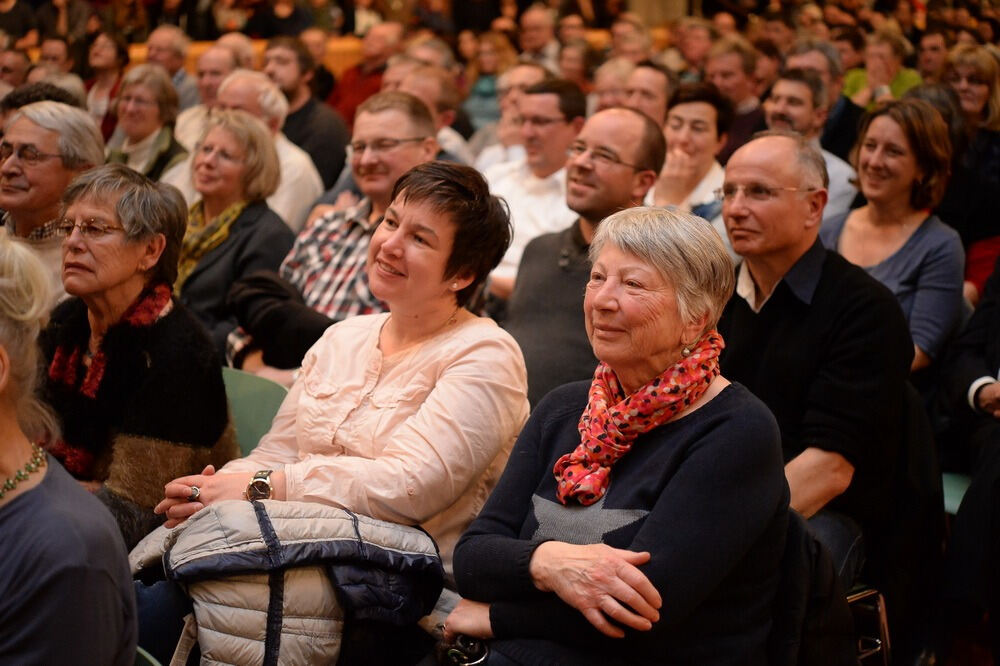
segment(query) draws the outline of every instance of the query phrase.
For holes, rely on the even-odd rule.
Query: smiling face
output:
[[[518,105],[522,122],[521,131],[528,166],[536,177],[545,177],[559,170],[565,163],[567,151],[577,133],[578,126],[568,120],[559,108],[559,98],[555,93],[525,94]]]
[[[624,164],[594,158],[594,154],[603,154],[629,164],[636,164],[639,158],[643,132],[642,120],[630,111],[612,109],[596,114],[587,120],[573,145],[582,149],[580,154],[569,157],[566,164],[567,174],[567,206],[593,225],[609,215],[641,201],[655,175],[647,179],[644,187],[638,176],[641,172]]]
[[[868,200],[882,203],[899,201],[908,203],[914,183],[921,177],[916,158],[902,129],[897,122],[883,114],[872,121],[859,147],[857,158],[857,168],[861,189]]]
[[[983,112],[989,98],[990,88],[989,83],[978,73],[974,67],[967,65],[957,64],[948,71],[946,76],[947,82],[957,94],[964,114],[970,117],[979,118]]]
[[[123,88],[118,99],[118,125],[132,143],[141,141],[160,129],[163,124],[160,116],[159,109],[154,92],[151,88],[141,83],[137,83]]]
[[[654,266],[608,242],[602,248],[593,266],[585,292],[584,309],[586,331],[596,357],[610,366],[628,390],[633,390],[679,360],[684,346],[696,340],[700,332],[701,324],[684,322],[680,316],[674,287]]]
[[[431,137],[423,141],[407,141],[385,150],[376,150],[371,147],[384,139],[399,140],[422,136],[408,116],[401,111],[392,109],[375,113],[361,112],[355,120],[351,143],[360,142],[368,146],[362,151],[352,151],[350,163],[354,177],[362,193],[378,204],[387,205],[396,180],[414,166],[433,159],[437,146]]]
[[[422,307],[445,300],[455,302],[456,292],[469,284],[468,280],[461,280],[457,289],[451,289],[454,279],[445,279],[445,269],[453,247],[455,228],[452,221],[423,202],[405,201],[404,192],[393,201],[373,234],[369,245],[367,271],[371,290],[376,297],[389,305],[392,310]]]
[[[817,135],[825,123],[825,113],[820,109],[814,108],[811,90],[808,85],[800,81],[779,79],[773,87],[770,95],[763,105],[768,129],[784,129],[799,133],[810,138]]]
[[[714,160],[716,155],[726,143],[726,135],[719,135],[717,129],[717,113],[715,107],[705,102],[691,102],[682,104],[678,104],[668,111],[665,132],[668,150],[679,150],[691,157],[698,169],[707,169]]]
[[[245,152],[239,141],[227,130],[221,127],[213,127],[196,149],[193,164],[193,179],[195,188],[204,199],[210,199],[227,204],[236,202],[244,197]]]
[[[129,293],[146,282],[148,272],[156,265],[163,248],[162,235],[158,244],[155,238],[148,241],[132,241],[127,239],[119,221],[114,213],[117,201],[96,201],[85,198],[71,204],[65,214],[65,218],[78,223],[87,220],[96,220],[108,226],[117,228],[99,238],[85,239],[77,228],[63,241],[62,249],[63,257],[62,280],[66,293],[86,299],[91,296],[105,295],[120,291]]]
[[[42,155],[59,155],[59,136],[57,132],[43,128],[23,116],[7,127],[3,140],[15,148],[14,154],[0,164],[0,207],[9,212],[14,218],[42,216],[41,223],[47,222],[56,216],[62,194],[77,172],[65,167],[61,159],[57,157],[43,157],[35,164],[28,164],[15,152],[29,146]]]

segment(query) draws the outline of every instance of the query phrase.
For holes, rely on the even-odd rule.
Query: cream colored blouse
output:
[[[387,521],[420,525],[436,539],[447,571],[450,576],[452,552],[457,539],[481,509],[505,465],[514,441],[528,416],[526,372],[521,351],[513,339],[490,319],[478,318],[456,324],[427,341],[386,358],[378,348],[379,333],[389,314],[352,317],[331,327],[304,357],[301,373],[275,417],[271,430],[248,457],[228,463],[222,471],[252,473],[264,469],[284,469],[287,499],[329,504]]]

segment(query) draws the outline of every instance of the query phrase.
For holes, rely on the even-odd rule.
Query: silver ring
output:
[[[192,485],[190,487],[191,491],[187,499],[188,502],[194,502],[198,500],[200,496],[201,492],[200,487]]]

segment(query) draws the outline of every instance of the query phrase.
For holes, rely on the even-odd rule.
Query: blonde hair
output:
[[[58,433],[57,421],[49,408],[37,394],[39,375],[40,355],[37,343],[39,334],[47,321],[51,295],[50,278],[40,259],[25,245],[12,239],[5,229],[0,229],[0,345],[6,349],[10,364],[10,382],[6,391],[13,396],[19,426],[32,441],[55,438]]]
[[[635,207],[620,211],[604,219],[598,227],[589,250],[590,261],[594,264],[605,244],[610,244],[645,261],[653,267],[674,287],[680,317],[686,323],[692,323],[703,315],[707,316],[704,332],[715,327],[734,289],[735,275],[733,262],[718,233],[703,219],[691,214],[654,207]]]
[[[221,128],[230,133],[245,150],[243,189],[247,201],[252,202],[265,200],[277,190],[281,180],[280,163],[271,134],[261,120],[241,110],[217,111],[210,115],[198,143],[201,144],[212,129]]]
[[[1000,130],[1000,64],[997,60],[986,48],[977,45],[961,44],[954,47],[947,57],[946,76],[957,66],[969,67],[979,76],[986,80],[989,87],[988,97],[982,120],[982,126],[987,129],[994,130]]]

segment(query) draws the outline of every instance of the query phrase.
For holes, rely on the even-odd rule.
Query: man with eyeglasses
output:
[[[42,101],[23,106],[8,118],[0,146],[0,208],[4,209],[3,224],[12,237],[25,243],[37,253],[50,271],[54,293],[58,299],[64,295],[61,278],[61,239],[55,227],[60,209],[62,193],[73,179],[82,172],[104,162],[104,143],[93,118],[85,111],[58,102]]]
[[[857,189],[851,182],[857,177],[853,168],[846,162],[827,150],[821,148],[820,137],[827,115],[827,96],[822,80],[814,71],[803,69],[789,69],[781,73],[763,107],[768,128],[793,131],[801,134],[821,151],[829,176],[828,200],[823,213],[823,220],[847,214],[857,194]]]
[[[575,84],[559,78],[530,86],[519,100],[518,107],[525,159],[497,165],[487,170],[484,175],[493,194],[504,198],[510,207],[513,235],[511,244],[497,268],[490,274],[489,289],[494,297],[504,300],[510,296],[523,250],[530,240],[542,234],[560,230],[572,223],[576,215],[566,206],[566,153],[584,123],[586,111],[586,98]]]
[[[565,229],[539,236],[528,243],[522,255],[513,292],[508,302],[504,326],[521,346],[528,373],[528,396],[532,407],[552,389],[565,383],[592,377],[597,362],[584,328],[583,301],[591,267],[588,255],[589,244],[601,220],[618,211],[639,205],[654,182],[664,161],[666,146],[660,127],[643,113],[625,108],[614,108],[599,112],[588,119],[569,149],[566,162],[567,182],[566,204],[579,217]]]
[[[746,386],[772,410],[780,427],[792,507],[809,520],[815,534],[830,550],[844,587],[849,590],[865,558],[878,562],[877,544],[871,539],[887,520],[896,451],[901,443],[905,389],[913,352],[906,321],[892,293],[865,272],[822,246],[817,236],[827,195],[827,174],[822,156],[807,138],[787,131],[771,131],[758,135],[735,152],[728,163],[721,192],[724,218],[733,249],[744,259],[737,271],[736,291],[725,308],[718,329],[727,343],[720,362],[725,376]]]
[[[347,161],[364,196],[358,204],[320,216],[302,231],[276,274],[252,276],[235,285],[229,296],[242,330],[230,336],[227,356],[235,366],[290,384],[293,372],[306,352],[331,324],[355,315],[383,312],[385,306],[370,293],[365,272],[370,237],[391,202],[391,193],[396,180],[413,167],[433,159],[437,151],[432,116],[424,104],[412,95],[400,92],[384,92],[372,96],[358,107]]]

